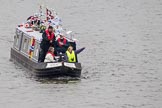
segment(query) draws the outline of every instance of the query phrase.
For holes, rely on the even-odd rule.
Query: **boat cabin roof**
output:
[[[41,33],[38,31],[33,30],[32,28],[19,27],[15,28],[19,31],[20,31],[26,34],[27,37],[32,38],[33,37],[40,43],[42,39],[42,33]],[[70,42],[76,42],[74,41],[75,39],[74,40],[69,38],[66,36],[65,38]],[[57,39],[61,36],[56,36],[56,40]]]
[[[16,29],[24,33],[29,37],[31,37],[29,38],[33,37],[40,42],[42,38],[42,33],[41,33],[38,31],[32,30],[32,28],[18,27]]]

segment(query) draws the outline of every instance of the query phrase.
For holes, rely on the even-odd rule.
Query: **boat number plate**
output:
[[[62,66],[62,63],[47,63],[47,64],[46,68],[50,68]]]
[[[64,63],[64,67],[65,66],[73,68],[76,68],[75,64],[73,63]]]

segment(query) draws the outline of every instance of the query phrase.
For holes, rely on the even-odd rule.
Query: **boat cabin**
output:
[[[42,39],[42,33],[41,33],[38,31],[32,30],[32,28],[18,27],[17,26],[16,31],[14,38],[14,43],[13,48],[15,49],[28,58],[30,58],[32,61],[37,62],[38,62],[39,53],[40,43]],[[74,48],[74,50],[76,49],[76,45],[74,41],[68,38],[66,38],[69,42]],[[32,41],[34,40],[34,45],[32,45]],[[32,54],[30,54],[30,52],[32,49]]]

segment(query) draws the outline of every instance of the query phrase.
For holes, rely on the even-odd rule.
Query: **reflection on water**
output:
[[[36,1],[28,0],[16,0],[12,1],[8,0],[4,0],[0,2],[3,4],[0,8],[0,29],[1,33],[0,40],[0,47],[1,51],[0,62],[0,107],[5,108],[50,108],[56,107],[59,108],[72,108],[76,107],[83,108],[161,108],[162,94],[162,47],[162,34],[161,30],[162,26],[162,0],[137,0],[133,1],[129,0],[97,0],[99,1],[91,0],[71,0],[67,2],[67,0],[56,0],[54,1],[50,0],[44,1],[34,0]],[[81,61],[83,68],[81,79],[76,80],[68,78],[52,79],[36,78],[30,75],[29,72],[9,61],[10,49],[13,43],[13,36],[15,32],[15,26],[21,22],[37,10],[39,4],[44,3],[50,7],[54,7],[54,8],[62,18],[64,27],[77,33],[75,37],[79,40],[78,47],[86,46],[86,50],[78,56],[80,61]]]

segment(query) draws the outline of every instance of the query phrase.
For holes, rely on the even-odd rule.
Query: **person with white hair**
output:
[[[69,46],[68,40],[65,38],[63,33],[60,33],[59,36],[60,36],[57,40],[56,44],[57,52],[60,53],[65,53],[67,49]]]
[[[55,57],[54,52],[54,47],[49,47],[47,54],[46,54],[44,62],[55,62],[55,58],[54,60]]]

